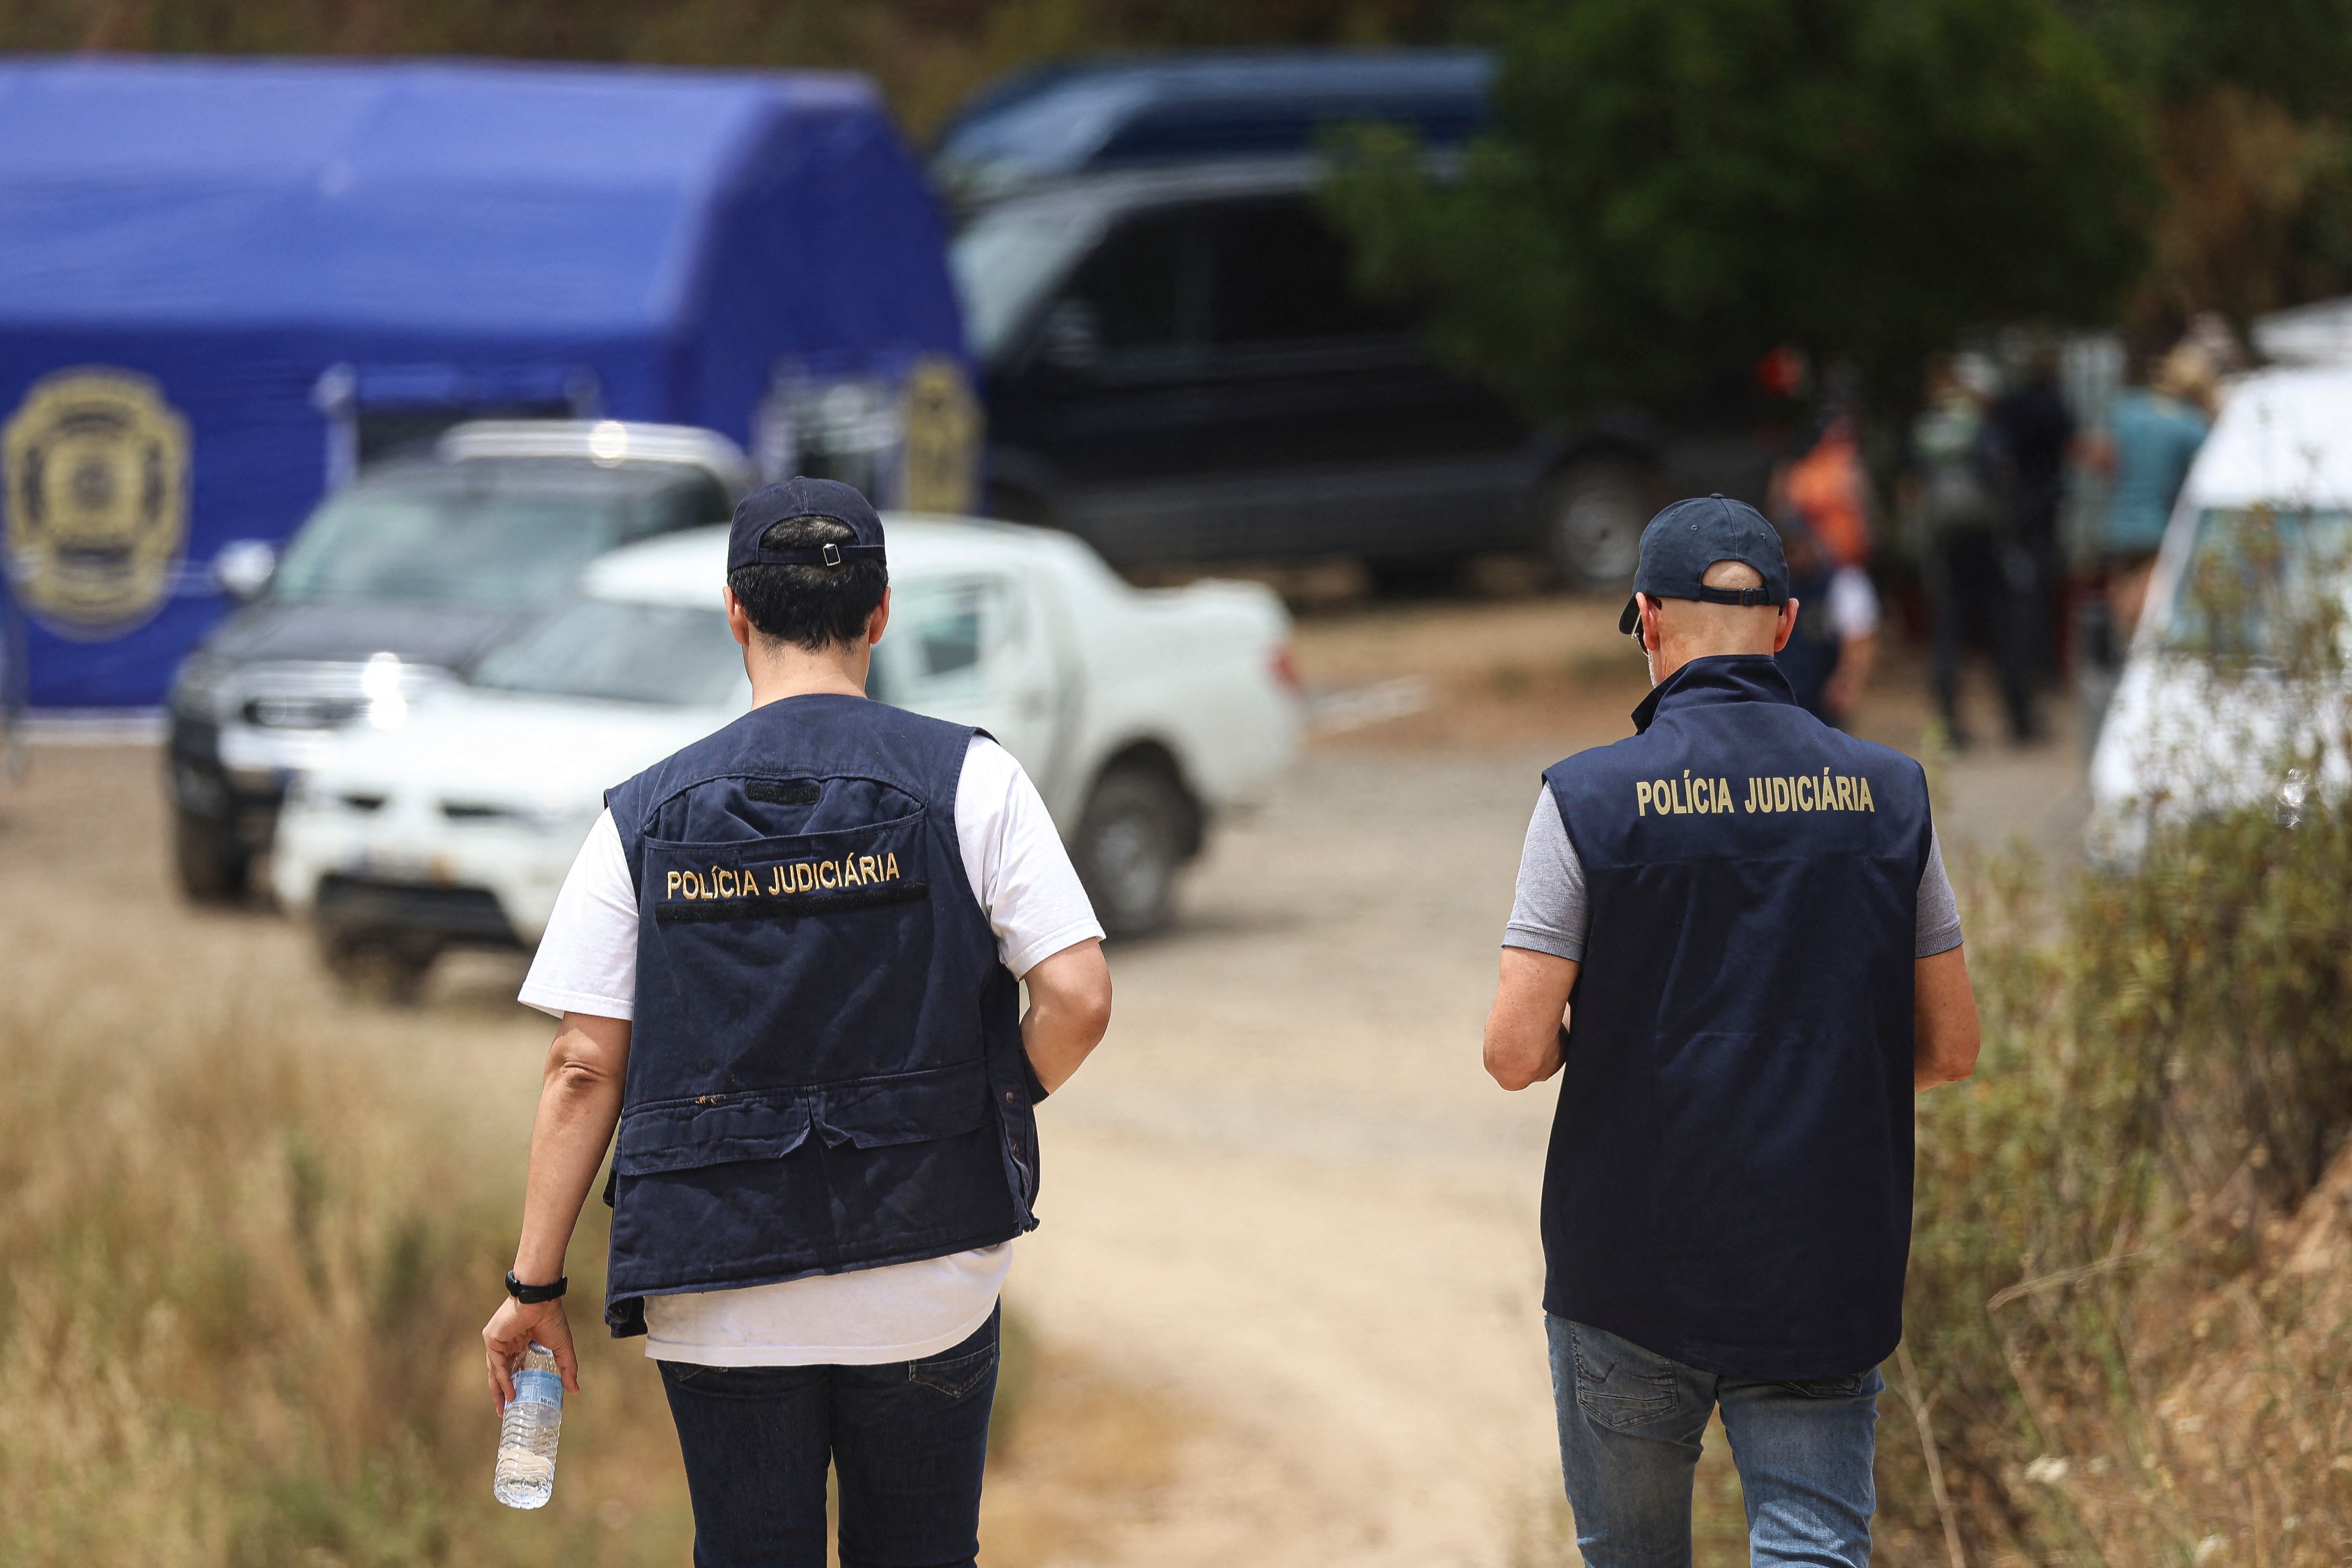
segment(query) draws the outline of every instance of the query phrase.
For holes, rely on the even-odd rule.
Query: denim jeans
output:
[[[1692,1560],[1691,1511],[1695,1471],[1708,1416],[1719,1406],[1743,1489],[1753,1568],[1787,1564],[1864,1568],[1869,1562],[1876,1396],[1884,1385],[1877,1370],[1804,1382],[1748,1381],[1698,1371],[1592,1327],[1549,1315],[1547,1322],[1565,1486],[1587,1568],[1687,1568]]]
[[[719,1367],[672,1362],[659,1364],[683,1454],[696,1525],[695,1568],[824,1568],[828,1460],[837,1475],[841,1568],[955,1568],[974,1563],[985,1451],[998,1364],[1000,1311],[966,1341],[935,1357],[875,1365]]]

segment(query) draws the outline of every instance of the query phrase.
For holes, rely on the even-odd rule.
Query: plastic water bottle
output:
[[[499,1502],[517,1509],[531,1510],[545,1506],[551,1496],[561,1426],[563,1387],[554,1357],[545,1347],[533,1341],[529,1346],[523,1363],[512,1375],[514,1395],[504,1413],[494,1476],[494,1494]]]

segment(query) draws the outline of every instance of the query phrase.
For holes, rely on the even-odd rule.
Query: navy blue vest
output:
[[[1770,657],[1696,659],[1655,688],[1635,712],[1636,736],[1559,762],[1545,776],[1585,871],[1591,921],[1572,1009],[1542,1204],[1548,1312],[1604,1329],[1675,1360],[1729,1376],[1775,1380],[1844,1375],[1875,1366],[1898,1343],[1912,1207],[1915,908],[1931,839],[1926,780],[1913,759],[1834,730],[1801,710]]]
[[[953,821],[956,792],[972,731],[857,697],[813,694],[764,705],[607,794],[637,892],[640,918],[635,1024],[608,1197],[614,1205],[605,1317],[616,1336],[644,1333],[644,1296],[744,1286],[936,1257],[1003,1241],[1032,1228],[1038,1168],[1032,1085],[1019,1031],[1017,983],[998,959],[993,934],[964,873]]]

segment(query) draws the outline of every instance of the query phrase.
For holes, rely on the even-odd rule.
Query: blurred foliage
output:
[[[2340,1155],[2352,1110],[2352,1041],[2339,1022],[2352,998],[2352,936],[2342,892],[2352,881],[2352,815],[2339,800],[2286,830],[2269,809],[2244,809],[2159,835],[2136,874],[2082,884],[2052,925],[2038,875],[2014,865],[1996,869],[1972,903],[1971,950],[1988,1042],[1974,1082],[1922,1099],[1916,1231],[1906,1301],[1913,1382],[1892,1369],[1880,1445],[1883,1555],[1891,1562],[1944,1563],[1945,1535],[1916,1417],[1923,1405],[1956,1527],[1972,1562],[2034,1562],[2341,1563],[2351,1550],[2352,1337],[2352,1236],[2342,1228],[2305,1250],[2288,1218]],[[2324,1269],[2296,1267],[2297,1250],[2329,1260]]]
[[[2143,762],[2152,830],[2130,869],[2083,874],[2055,898],[2037,868],[2015,859],[1990,866],[1970,898],[1970,951],[1987,1043],[1974,1081],[1923,1097],[1906,1346],[1880,1447],[1887,1560],[1942,1563],[1956,1532],[1971,1562],[2336,1564],[2352,1558],[2352,805],[2342,786],[2352,719],[2342,555],[2252,514],[2220,533],[2192,583],[2180,648],[2195,656],[2194,737],[2156,739]]]
[[[1546,413],[1620,400],[1717,406],[1745,399],[1762,354],[1784,341],[1906,381],[1918,358],[1973,324],[2026,318],[2098,319],[2112,311],[2142,268],[2158,192],[2153,159],[2131,102],[2086,37],[2040,0],[1578,0],[1574,5],[1506,4],[1485,14],[1506,61],[1496,92],[1497,134],[1474,145],[1457,178],[1432,172],[1400,134],[1370,131],[1349,141],[1330,204],[1360,242],[1364,280],[1379,291],[1427,298],[1438,349]]]
[[[1455,6],[1445,0],[862,0],[849,5],[808,0],[275,0],[265,5],[229,0],[0,0],[0,48],[17,50],[94,49],[241,54],[494,56],[742,68],[818,67],[860,69],[877,79],[913,133],[926,137],[970,93],[1005,70],[1058,56],[1120,48],[1309,44],[1384,44],[1437,41],[1447,36]]]
[[[2233,87],[2271,98],[2294,115],[2342,115],[2352,107],[2352,14],[2343,0],[2266,0],[2255,5],[2238,0],[2057,0],[2059,8],[2084,30],[2136,89],[2158,101],[2184,102],[2222,87]]]
[[[2147,348],[2168,341],[2197,310],[2218,309],[2241,323],[2269,310],[2352,291],[2352,0],[2059,0],[2062,8],[2085,30],[2145,106],[2168,196],[2155,225],[2153,266],[2130,303],[2124,324]]]

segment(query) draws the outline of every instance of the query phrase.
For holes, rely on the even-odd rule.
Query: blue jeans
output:
[[[1719,1406],[1744,1494],[1753,1568],[1787,1564],[1866,1568],[1869,1560],[1876,1396],[1884,1385],[1877,1370],[1804,1382],[1748,1381],[1698,1371],[1593,1327],[1547,1315],[1550,1358],[1566,1490],[1587,1568],[1687,1568],[1692,1561],[1691,1513],[1694,1475],[1708,1416]]]
[[[683,1453],[696,1526],[695,1568],[825,1568],[827,1461],[837,1474],[840,1562],[842,1568],[956,1568],[974,1563],[983,1467],[998,1365],[1000,1309],[968,1340],[938,1355],[913,1362],[867,1365],[719,1367],[669,1362],[659,1364]]]

